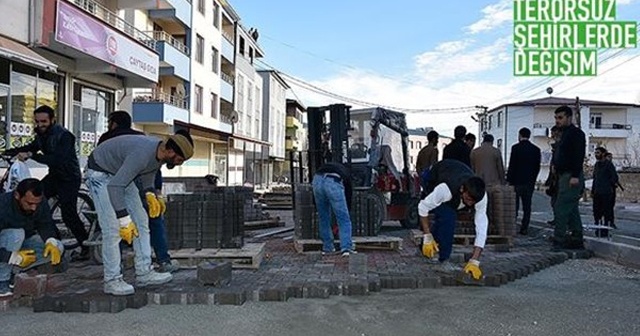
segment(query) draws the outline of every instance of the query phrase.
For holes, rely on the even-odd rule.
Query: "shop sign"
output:
[[[55,39],[59,42],[113,65],[145,78],[154,82],[158,81],[159,61],[158,55],[125,36],[116,30],[102,23],[80,9],[63,1],[58,1]]]

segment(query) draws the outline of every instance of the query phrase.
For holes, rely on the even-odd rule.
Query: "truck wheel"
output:
[[[407,204],[406,214],[404,219],[400,221],[401,225],[406,229],[416,229],[420,227],[419,217],[418,212],[418,205],[420,200],[416,198],[411,198]]]

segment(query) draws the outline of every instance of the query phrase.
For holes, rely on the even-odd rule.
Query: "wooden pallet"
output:
[[[402,243],[403,239],[398,237],[384,236],[379,236],[365,237],[357,236],[352,238],[357,251],[368,250],[389,250],[396,251],[402,249]],[[294,239],[294,246],[297,252],[300,253],[316,251],[321,251],[323,243],[320,239]],[[340,249],[339,240],[335,240],[334,243],[336,250]]]
[[[264,219],[266,220],[249,221],[245,221],[244,224],[244,230],[257,230],[269,228],[280,227],[284,226],[286,224],[282,221],[281,221],[279,217],[274,217],[276,218]]]
[[[498,245],[507,244],[511,247],[513,244],[513,238],[511,237],[495,235],[488,235],[486,241],[486,245]],[[454,245],[470,246],[474,244],[475,235],[456,234],[454,237]],[[410,231],[410,238],[413,243],[417,246],[422,246],[423,231],[415,229]]]
[[[201,261],[230,261],[233,268],[242,269],[258,269],[264,256],[266,243],[246,243],[241,249],[204,249],[200,250],[192,249],[183,249],[170,251],[171,259],[177,259],[182,267],[196,267]]]

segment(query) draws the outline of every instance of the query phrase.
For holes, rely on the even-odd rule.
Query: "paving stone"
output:
[[[364,253],[360,253],[356,254],[352,254],[348,256],[349,273],[354,274],[367,274],[368,270],[367,269],[367,255]]]
[[[257,290],[258,294],[258,301],[278,301],[283,302],[288,300],[288,292],[286,288],[263,288]]]
[[[432,276],[419,276],[421,277],[416,277],[416,287],[419,288],[441,288],[442,286],[441,279],[440,277]]]
[[[367,282],[361,281],[353,281],[346,283],[343,287],[343,295],[352,296],[357,296],[368,295],[369,293],[369,285]]]
[[[216,287],[220,287],[229,285],[231,281],[232,277],[232,266],[230,262],[225,262],[217,263],[205,261],[200,263],[197,268],[197,278],[199,282],[203,285],[208,285]]]
[[[15,275],[14,282],[15,286],[13,290],[15,297],[24,296],[31,296],[35,298],[41,297],[46,294],[47,282],[47,274],[39,274],[31,276],[26,273],[20,273]]]
[[[245,303],[247,298],[246,292],[241,290],[227,290],[229,291],[224,291],[216,294],[215,298],[216,300],[216,304],[223,305],[241,305]]]
[[[329,289],[328,287],[322,287],[314,284],[310,284],[303,287],[303,297],[306,298],[329,298],[330,294]]]
[[[368,286],[369,292],[380,292],[382,288],[380,279],[378,278],[376,279],[369,279],[368,282]]]

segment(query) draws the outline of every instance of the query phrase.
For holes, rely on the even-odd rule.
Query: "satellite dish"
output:
[[[553,88],[552,87],[548,87],[546,90],[546,91],[550,96],[553,92]]]
[[[230,116],[230,119],[233,124],[237,123],[239,118],[239,116],[237,112],[235,111],[233,111]]]

